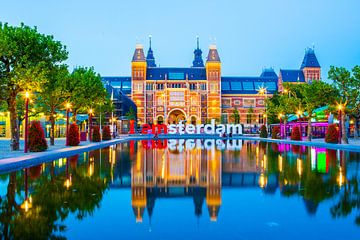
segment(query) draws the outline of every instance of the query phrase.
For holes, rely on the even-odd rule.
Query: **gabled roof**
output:
[[[305,79],[304,74],[302,70],[282,70],[281,68],[280,73],[283,82],[305,82]]]
[[[315,54],[314,49],[310,48],[307,48],[305,52],[305,55],[303,61],[301,65],[301,69],[305,68],[306,67],[320,67],[320,65]]]
[[[167,80],[184,80],[187,78],[190,80],[206,80],[206,69],[204,68],[184,68],[164,67],[166,68],[160,67],[162,68],[148,68],[147,71],[147,80],[165,80],[165,75]]]
[[[267,89],[267,94],[272,94],[276,92],[278,88],[277,83],[278,80],[277,77],[222,77],[221,80],[221,93],[224,94],[258,94],[259,89],[263,87]]]

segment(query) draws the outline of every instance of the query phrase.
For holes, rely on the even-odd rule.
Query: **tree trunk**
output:
[[[345,126],[346,126],[345,122],[347,118],[347,114],[343,113],[345,114],[342,114],[341,124],[342,126],[342,143],[347,144],[348,144],[347,130]]]
[[[288,122],[284,119],[283,127],[284,129],[284,139],[287,139],[286,124]]]
[[[12,151],[14,151],[19,150],[20,146],[19,145],[19,130],[17,114],[16,105],[16,92],[10,92],[10,95],[8,99],[7,100],[8,107],[10,114],[10,120],[11,136],[11,140],[10,146]]]
[[[312,140],[312,136],[311,121],[311,117],[308,118],[308,122],[307,137],[307,141],[311,141]]]
[[[54,145],[55,129],[55,121],[54,114],[56,113],[52,112],[51,111],[50,120],[51,124],[50,135],[50,145],[52,146]]]
[[[355,117],[354,126],[354,139],[357,140],[358,140],[359,136],[358,135],[358,117]]]

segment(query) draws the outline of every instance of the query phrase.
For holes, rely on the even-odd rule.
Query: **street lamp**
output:
[[[283,138],[282,127],[282,119],[283,115],[284,114],[280,113],[279,112],[278,117],[280,121],[280,138],[282,139]]]
[[[92,119],[93,109],[89,109],[89,140],[92,141],[92,133],[91,135],[92,131]]]
[[[339,126],[339,137],[338,141],[341,145],[342,131],[342,107],[343,107],[341,103],[337,105],[338,109],[338,113],[339,112],[338,116]]]
[[[69,129],[69,113],[71,109],[69,108],[71,108],[71,104],[70,103],[66,103],[66,146],[69,146],[69,139],[68,135]]]
[[[24,144],[24,153],[27,153],[28,151],[28,119],[29,103],[29,98],[30,94],[27,90],[25,93],[25,122],[24,139],[25,143]]]
[[[302,110],[298,110],[297,113],[298,120],[300,128],[300,136],[302,140],[302,129],[301,120],[300,119],[303,113]]]

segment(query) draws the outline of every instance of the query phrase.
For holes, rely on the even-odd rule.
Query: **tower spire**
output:
[[[149,48],[147,54],[146,60],[147,62],[147,66],[150,67],[156,67],[155,59],[153,54],[152,45],[152,35],[149,35]]]
[[[152,41],[151,43],[152,37],[152,35],[149,35],[149,47],[151,50],[151,45]]]
[[[192,67],[204,67],[203,59],[202,58],[202,52],[199,45],[199,36],[196,36],[197,43],[197,47],[194,51],[194,59]]]

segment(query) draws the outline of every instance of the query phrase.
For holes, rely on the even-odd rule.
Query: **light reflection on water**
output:
[[[360,156],[356,153],[299,146],[237,140],[227,141],[209,139],[205,140],[179,140],[156,140],[130,141],[119,145],[58,160],[0,176],[0,223],[0,232],[4,238],[37,239],[64,236],[73,239],[85,238],[126,237],[156,239],[181,239],[187,236],[194,238],[219,238],[225,236],[235,238],[275,238],[284,237],[288,233],[304,228],[307,235],[291,236],[300,239],[310,236],[316,238],[354,237],[360,234],[360,219],[359,168]]]

